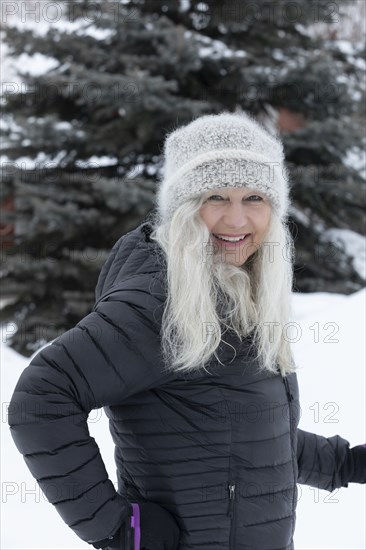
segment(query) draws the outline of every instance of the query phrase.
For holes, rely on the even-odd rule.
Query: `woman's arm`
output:
[[[104,406],[121,404],[125,399],[133,394],[150,389],[164,383],[168,375],[158,372],[156,358],[151,355],[156,337],[152,327],[139,308],[130,303],[109,301],[99,303],[98,307],[73,328],[54,340],[51,344],[37,354],[23,371],[15,387],[8,410],[8,421],[13,439],[27,466],[48,500],[52,503],[67,525],[84,541],[92,544],[112,536],[126,519],[130,508],[128,501],[116,492],[113,484],[109,478],[96,441],[90,436],[87,421],[90,411]]]
[[[332,492],[335,488],[347,487],[349,482],[366,483],[366,447],[362,445],[349,449],[350,443],[339,435],[335,435],[329,438],[316,434],[302,430],[297,428],[297,451],[298,473],[298,483],[312,486]]]

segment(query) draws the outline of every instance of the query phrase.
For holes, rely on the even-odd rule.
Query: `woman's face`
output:
[[[222,254],[222,259],[227,263],[237,266],[243,265],[246,261],[259,247],[263,241],[270,222],[271,204],[264,194],[253,189],[243,188],[223,188],[210,189],[204,193],[205,200],[199,211],[202,218],[211,234],[214,244],[214,252]],[[242,242],[234,243],[218,239],[216,236],[246,237]]]

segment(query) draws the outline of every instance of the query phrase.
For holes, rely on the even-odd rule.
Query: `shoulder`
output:
[[[95,292],[95,297],[97,302],[116,291],[124,289],[139,291],[150,287],[151,284],[155,285],[155,275],[165,270],[161,255],[158,251],[158,246],[154,241],[150,241],[149,236],[151,228],[148,224],[141,224],[140,226],[120,237],[113,247],[109,255],[100,272]]]

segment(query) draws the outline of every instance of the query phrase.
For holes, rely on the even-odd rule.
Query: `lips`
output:
[[[220,239],[225,240],[238,239],[239,237],[243,239],[249,234],[232,235],[220,234],[212,234],[216,237]]]
[[[212,234],[213,237],[215,242],[221,244],[225,244],[226,247],[235,247],[242,244],[247,240],[250,235],[251,234],[246,234],[244,238],[240,240],[235,242],[231,241],[227,241],[219,238],[214,234]]]
[[[225,237],[234,238],[245,236],[248,234],[241,233],[236,235],[232,234],[224,234],[218,233],[220,234],[213,234],[213,235],[221,237]]]

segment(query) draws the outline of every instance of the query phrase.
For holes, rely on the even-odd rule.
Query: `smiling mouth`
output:
[[[221,243],[225,243],[227,245],[232,246],[236,246],[243,243],[245,241],[246,241],[251,234],[246,234],[244,238],[237,240],[229,240],[216,236],[218,235],[213,234],[212,235],[214,238],[215,242]]]

